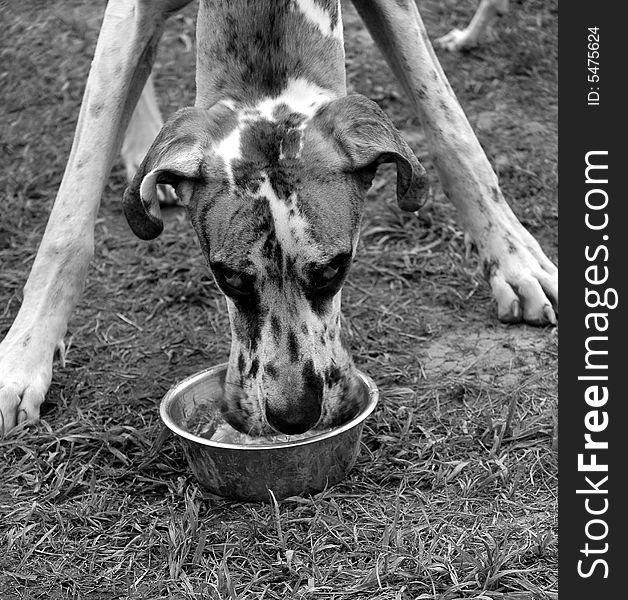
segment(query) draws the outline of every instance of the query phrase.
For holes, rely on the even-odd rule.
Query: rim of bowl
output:
[[[160,407],[160,416],[164,424],[173,432],[182,437],[201,445],[220,448],[254,451],[285,448],[305,445],[337,436],[353,428],[365,420],[373,411],[379,399],[379,391],[374,381],[362,371],[356,370],[357,374],[367,388],[369,397],[368,403],[364,410],[348,422],[337,428],[303,439],[278,443],[256,444],[239,444],[213,441],[203,437],[195,435],[176,424],[168,413],[168,409],[176,396],[186,388],[190,387],[199,381],[219,371],[227,368],[227,362],[200,371],[182,380],[170,388],[161,400]]]

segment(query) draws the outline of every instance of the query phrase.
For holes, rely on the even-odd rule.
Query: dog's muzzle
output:
[[[315,390],[305,389],[287,404],[280,406],[274,406],[268,400],[265,404],[265,414],[268,424],[274,429],[283,434],[298,434],[303,433],[313,428],[318,422],[321,416],[322,395]]]

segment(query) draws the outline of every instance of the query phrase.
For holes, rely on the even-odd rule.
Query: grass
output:
[[[501,326],[474,257],[466,258],[463,237],[435,179],[430,204],[418,218],[399,212],[394,201],[394,170],[382,167],[367,201],[361,247],[343,296],[344,327],[359,368],[373,376],[383,399],[367,424],[357,465],[345,481],[317,496],[257,504],[234,503],[213,496],[196,486],[179,446],[160,426],[157,402],[174,381],[228,357],[229,327],[224,304],[207,271],[186,218],[179,209],[167,210],[165,234],[149,244],[132,237],[119,206],[125,183],[119,162],[105,191],[96,232],[96,251],[83,298],[70,323],[65,367],[57,366],[40,425],[16,430],[0,441],[0,595],[1,599],[234,599],[329,598],[537,600],[557,598],[557,454],[552,447],[557,411],[556,330]],[[0,223],[0,336],[10,326],[65,165],[103,6],[73,1],[48,3],[32,0],[8,10],[0,50],[0,93],[6,112],[0,127],[4,169],[0,173],[3,208]],[[515,6],[497,25],[495,42],[459,56],[438,51],[445,69],[500,178],[501,185],[515,212],[555,260],[557,251],[556,142],[557,3],[537,0]],[[434,173],[419,124],[351,7],[345,3],[348,86],[377,100],[400,128],[430,173]],[[157,60],[157,86],[165,115],[193,102],[193,9],[173,18]],[[427,0],[420,5],[432,39],[469,19],[477,3]]]

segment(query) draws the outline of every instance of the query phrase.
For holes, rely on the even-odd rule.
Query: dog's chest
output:
[[[261,98],[278,96],[287,86],[290,79],[303,78],[338,95],[345,93],[344,53],[339,0],[280,0],[269,2],[246,0],[231,0],[227,2],[203,0],[199,8],[197,36],[197,106],[208,106],[225,97],[241,102],[253,103]]]

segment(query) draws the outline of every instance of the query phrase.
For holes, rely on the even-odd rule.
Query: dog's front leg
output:
[[[190,0],[111,0],[106,9],[82,103],[69,160],[42,240],[24,290],[23,302],[14,322],[0,346],[0,432],[8,430],[17,423],[38,417],[40,406],[51,382],[53,356],[57,348],[63,356],[63,341],[69,317],[82,292],[87,269],[93,254],[94,226],[101,195],[113,161],[119,149],[122,135],[150,71],[154,53],[168,14],[186,4]]]
[[[414,104],[423,124],[445,194],[454,204],[466,233],[477,247],[484,272],[497,302],[499,319],[506,322],[524,321],[537,325],[555,323],[558,304],[558,270],[544,253],[535,239],[521,224],[503,198],[496,176],[449,84],[435,55],[414,0],[391,2],[384,0],[354,0],[355,5],[404,89]]]

